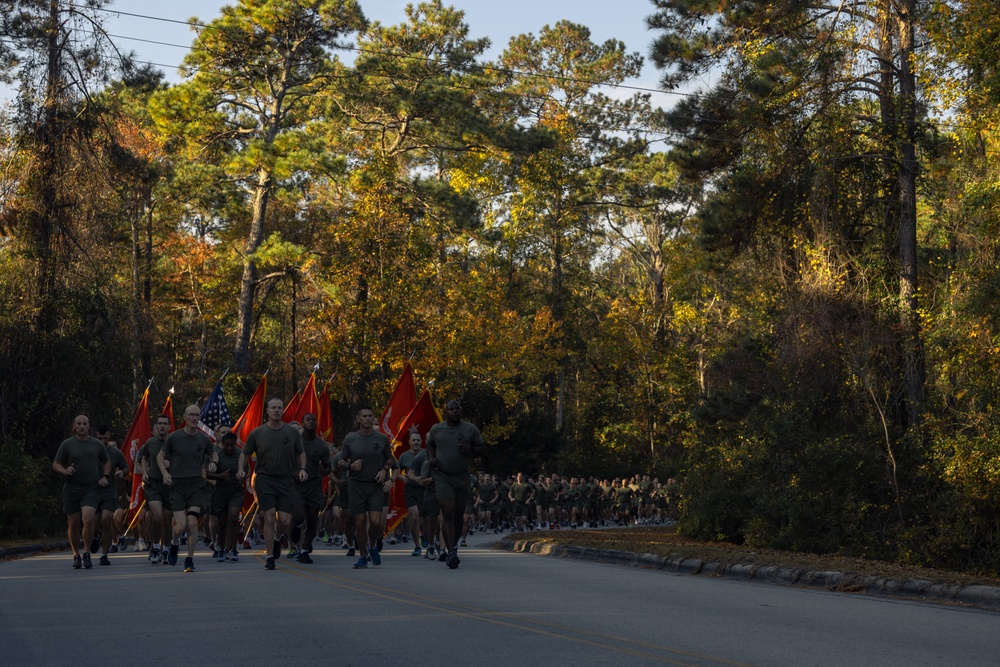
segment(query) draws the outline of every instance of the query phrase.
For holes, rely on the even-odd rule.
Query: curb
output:
[[[26,545],[11,547],[4,547],[0,548],[0,560],[5,560],[21,556],[44,552],[70,550],[70,544],[67,540],[62,542]]]
[[[666,556],[572,546],[531,540],[518,540],[504,539],[496,544],[501,549],[521,553],[569,558],[688,574],[785,585],[819,588],[838,592],[861,593],[966,605],[990,609],[1000,609],[1000,587],[977,585],[966,586],[934,583],[926,580],[911,579],[906,581],[837,572],[779,566],[734,564],[726,565],[716,562],[707,562],[694,557]]]

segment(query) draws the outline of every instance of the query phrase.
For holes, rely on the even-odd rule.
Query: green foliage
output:
[[[65,528],[65,519],[61,517],[61,490],[51,474],[51,459],[31,456],[25,451],[25,443],[4,438],[0,443],[0,522],[7,538],[31,537],[43,534],[56,534],[60,527]]]

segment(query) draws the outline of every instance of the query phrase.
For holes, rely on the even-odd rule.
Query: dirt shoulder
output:
[[[499,546],[514,551],[579,558],[710,576],[722,576],[784,584],[820,587],[832,590],[901,596],[1000,609],[1000,579],[837,556],[826,556],[754,549],[732,545],[691,540],[678,534],[674,526],[536,531],[507,535]]]

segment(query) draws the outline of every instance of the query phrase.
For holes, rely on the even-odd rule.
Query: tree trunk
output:
[[[258,274],[253,254],[260,246],[263,240],[263,226],[270,192],[272,176],[270,170],[262,168],[258,173],[257,185],[254,190],[252,213],[250,229],[244,248],[244,266],[241,281],[238,305],[236,343],[234,349],[234,368],[241,373],[249,372],[251,363],[250,352],[251,334],[253,321],[254,303]]]

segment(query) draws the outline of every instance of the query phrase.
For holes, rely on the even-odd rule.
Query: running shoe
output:
[[[216,549],[214,550],[213,551],[212,558],[218,560],[220,556],[220,551]]]
[[[95,552],[99,551],[101,547],[101,536],[99,531],[97,531],[91,541],[90,546],[90,551]]]
[[[170,544],[167,559],[167,563],[171,566],[175,566],[177,562],[178,555],[179,549],[179,545],[175,544]]]
[[[238,562],[239,560],[239,555],[236,549],[232,549],[229,554],[228,559],[231,562]]]
[[[365,569],[368,567],[368,563],[367,559],[363,557],[359,557],[357,561],[353,566],[354,569]]]
[[[119,539],[118,546],[118,551],[124,552],[128,550],[128,544],[125,538],[123,537]]]
[[[119,550],[117,544],[111,544],[109,548],[108,553],[117,553]]]
[[[349,547],[346,556],[350,557],[354,557],[356,555],[356,551],[354,547],[352,546],[353,547]]]
[[[427,548],[428,544],[425,537],[422,536],[420,539],[420,544],[421,548]]]
[[[82,557],[82,564],[84,569],[88,569],[92,568],[92,564],[91,557],[90,553],[84,553]]]
[[[426,549],[425,556],[426,558],[432,560],[436,559],[436,550],[432,545]]]
[[[102,566],[109,566],[111,563],[107,555],[105,554],[100,557],[99,561],[99,565]]]
[[[286,556],[289,559],[297,558],[296,557],[300,552],[296,547],[292,546],[289,550]]]
[[[457,552],[450,553],[445,561],[449,569],[457,569],[460,563],[460,560]]]
[[[160,565],[162,562],[162,554],[158,548],[151,551],[150,559],[150,564],[155,565]]]
[[[380,565],[382,561],[380,553],[378,549],[369,549],[369,556],[371,561],[373,565],[378,566]]]
[[[226,552],[224,549],[220,549],[217,553],[216,561],[219,562],[224,562],[227,558]]]
[[[194,572],[195,568],[192,557],[185,557],[184,570],[186,572]]]
[[[448,558],[448,553],[442,550],[439,554],[438,557],[438,561],[442,562],[446,562],[447,556]]]
[[[264,570],[275,570],[276,568],[275,562],[275,558],[271,556],[268,556],[265,563]]]
[[[466,539],[463,538],[460,542],[460,546],[463,547],[468,547]]]
[[[311,557],[307,551],[300,551],[297,557],[297,562],[304,564],[313,564],[314,562]]]
[[[82,567],[82,560],[80,556],[78,555],[74,555],[73,560],[73,569],[81,569]]]
[[[389,539],[389,544],[391,545],[395,545],[397,542],[396,538],[393,536],[392,535]]]
[[[422,556],[421,555],[422,551],[420,547],[418,546],[416,547],[415,547],[411,553],[411,556],[416,557]]]

